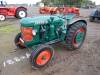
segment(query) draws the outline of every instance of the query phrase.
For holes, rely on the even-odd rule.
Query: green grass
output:
[[[1,27],[0,28],[0,33],[5,32],[5,33],[18,32],[19,30],[20,29],[15,26],[11,25],[6,25]]]

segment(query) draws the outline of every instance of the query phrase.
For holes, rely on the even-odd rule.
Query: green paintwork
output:
[[[76,34],[76,39],[75,39],[77,43],[79,43],[83,40],[84,32],[78,32],[77,36]]]
[[[29,18],[23,18],[20,22],[22,26],[27,27],[31,27],[38,24],[47,24],[52,16],[53,19],[54,17],[54,21],[58,21],[59,19],[59,17],[55,16],[45,15],[41,15],[43,16],[36,16],[31,18],[27,17]]]
[[[27,47],[35,45],[42,43],[45,43],[53,40],[58,39],[62,41],[64,41],[65,37],[67,33],[67,25],[70,20],[76,15],[72,14],[64,15],[60,15],[56,14],[58,15],[47,15],[35,16],[30,18],[28,17],[29,18],[24,18],[20,21],[21,25],[21,27],[32,27],[34,31],[35,29],[37,31],[35,36],[33,36],[33,39],[29,41],[25,41],[24,39],[25,43],[25,44]],[[44,34],[41,34],[41,31],[42,29],[45,30]]]

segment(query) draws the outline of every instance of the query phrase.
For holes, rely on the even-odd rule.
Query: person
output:
[[[8,4],[4,1],[0,1],[0,6],[6,6]]]

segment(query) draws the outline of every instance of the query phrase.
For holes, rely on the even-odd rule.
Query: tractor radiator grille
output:
[[[32,33],[32,28],[30,27],[21,27],[21,29],[22,37],[24,41],[28,41],[32,40],[32,36],[33,38]]]

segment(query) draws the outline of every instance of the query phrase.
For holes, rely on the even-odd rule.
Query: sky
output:
[[[26,3],[31,4],[37,4],[35,3],[42,1],[40,0],[3,0],[7,2],[7,4],[17,4],[15,3],[20,4]]]
[[[100,0],[91,0],[95,2],[96,2],[97,5],[100,5]]]
[[[36,2],[42,1],[40,0],[3,0],[5,1],[9,4],[16,4],[16,3],[20,4],[25,3],[32,4],[36,4]],[[97,5],[100,5],[100,0],[91,0],[95,2],[96,2]]]

